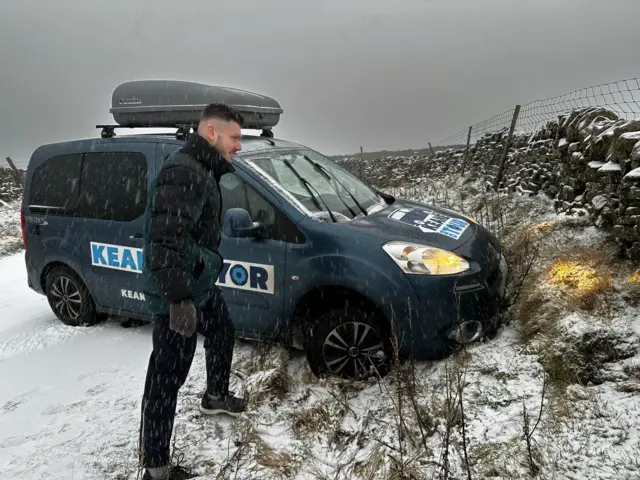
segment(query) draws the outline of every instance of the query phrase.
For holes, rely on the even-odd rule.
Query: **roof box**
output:
[[[181,126],[197,126],[202,109],[209,103],[222,103],[235,107],[244,117],[244,128],[269,130],[277,124],[283,111],[278,102],[270,97],[229,87],[207,85],[193,82],[165,80],[139,80],[126,82],[117,86],[112,95],[112,105],[110,110],[117,124],[127,127],[160,127],[175,128]]]

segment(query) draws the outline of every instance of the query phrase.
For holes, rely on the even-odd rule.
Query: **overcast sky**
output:
[[[114,123],[109,111],[112,91],[118,83],[134,79],[181,79],[248,89],[275,97],[285,110],[275,135],[311,146],[327,154],[357,152],[362,144],[366,150],[424,147],[481,120],[528,101],[558,95],[581,87],[640,76],[640,52],[637,39],[640,0],[243,0],[239,1],[193,0],[181,2],[166,0],[0,0],[0,160],[9,155],[22,164],[40,143],[97,135],[95,124]]]

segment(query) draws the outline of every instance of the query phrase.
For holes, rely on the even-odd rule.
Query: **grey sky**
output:
[[[22,164],[39,143],[97,135],[95,124],[114,122],[108,111],[113,88],[123,80],[151,78],[181,79],[238,87],[275,96],[285,110],[275,135],[306,144],[327,154],[357,152],[361,144],[367,150],[423,147],[515,105],[596,84],[640,76],[640,55],[635,37],[640,16],[639,0],[379,0],[246,0],[238,1],[192,0],[182,3],[166,0],[1,0],[0,9],[0,160],[9,155]]]

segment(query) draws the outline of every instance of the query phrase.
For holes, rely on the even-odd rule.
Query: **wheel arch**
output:
[[[82,278],[81,274],[73,267],[69,264],[65,262],[58,260],[53,260],[45,265],[40,275],[40,279],[39,279],[42,290],[46,293],[46,278],[50,271],[55,268],[60,267],[68,269],[76,275],[86,286],[86,282]],[[92,297],[93,298],[91,291],[86,287]]]
[[[341,307],[347,304],[370,311],[381,324],[383,327],[389,325],[389,320],[384,312],[372,299],[352,288],[336,285],[327,285],[313,288],[302,296],[298,301],[293,312],[290,328],[291,337],[295,346],[301,348],[303,344],[302,336],[304,331],[302,327],[320,315],[312,312],[325,312],[330,309]]]

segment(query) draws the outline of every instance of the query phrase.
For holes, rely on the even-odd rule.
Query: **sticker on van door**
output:
[[[116,245],[94,242],[90,242],[91,254],[91,265],[135,273],[142,273],[143,259],[143,250],[138,248]]]
[[[274,284],[274,266],[270,265],[244,262],[225,259],[216,284],[218,286],[269,294],[273,295],[275,291]],[[95,266],[142,274],[143,262],[143,250],[138,248],[94,242],[90,242],[91,252],[91,263]]]
[[[274,294],[274,266],[270,265],[250,263],[230,260],[225,259],[223,266],[216,283],[218,286],[250,291],[258,293]]]
[[[464,220],[447,216],[429,209],[418,207],[411,208],[402,208],[394,210],[387,217],[417,228],[426,233],[438,233],[449,237],[458,240],[470,225],[470,223]]]

